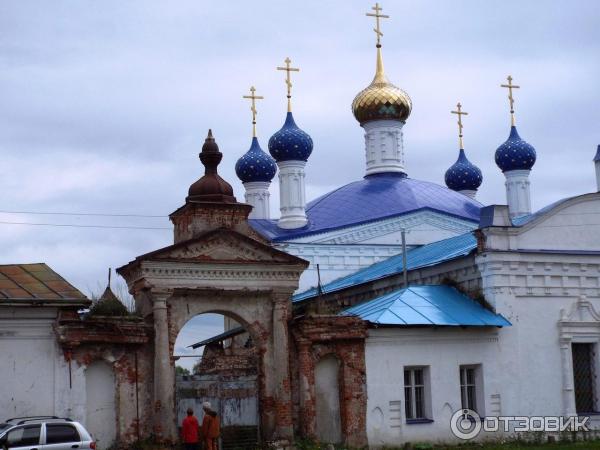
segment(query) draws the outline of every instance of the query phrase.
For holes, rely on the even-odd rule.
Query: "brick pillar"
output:
[[[173,365],[171,360],[169,340],[169,333],[167,303],[167,294],[153,295],[153,315],[155,336],[154,341],[155,352],[154,359],[154,430],[159,440],[172,441],[176,440],[175,423],[175,410],[174,396],[175,378]]]
[[[314,394],[314,366],[311,354],[311,343],[308,341],[302,341],[298,343],[299,390],[300,410],[300,428],[303,437],[315,439],[315,418],[316,416]]]
[[[289,345],[288,322],[290,315],[290,310],[291,304],[289,291],[283,294],[276,294],[274,298],[273,315],[273,332],[272,332],[274,364],[272,368],[274,372],[274,379],[275,418],[276,430],[275,435],[278,440],[286,440],[293,443],[292,405],[291,396],[291,387],[289,363]]]

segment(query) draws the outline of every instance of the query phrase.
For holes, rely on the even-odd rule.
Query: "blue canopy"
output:
[[[340,315],[353,315],[371,323],[388,326],[493,326],[498,327],[511,326],[511,323],[502,316],[487,309],[472,299],[450,286],[444,285],[422,285],[420,286],[410,286],[363,303],[342,311]]]

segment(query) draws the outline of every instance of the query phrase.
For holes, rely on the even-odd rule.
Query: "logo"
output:
[[[462,409],[455,412],[451,419],[450,427],[454,436],[462,440],[470,440],[475,438],[480,434],[482,430],[486,432],[499,432],[497,431],[518,433],[525,432],[541,432],[589,431],[588,423],[591,417],[587,416],[574,416],[570,417],[556,416],[487,416],[483,418],[475,411],[468,409]]]

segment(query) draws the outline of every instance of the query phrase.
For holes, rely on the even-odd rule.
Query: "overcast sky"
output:
[[[119,267],[138,255],[172,243],[172,231],[166,216],[182,204],[190,184],[203,173],[197,155],[210,127],[225,157],[219,171],[234,187],[238,200],[243,200],[243,189],[234,172],[235,161],[249,148],[251,129],[249,105],[242,97],[252,84],[265,99],[259,103],[258,132],[264,150],[269,136],[282,126],[286,109],[284,74],[275,70],[288,55],[301,70],[294,78],[294,112],[297,123],[312,136],[316,146],[306,168],[308,199],[363,176],[365,168],[362,131],[351,114],[350,105],[356,93],[371,83],[375,62],[373,22],[363,14],[373,5],[370,1],[165,1],[4,0],[0,1],[0,211],[158,215],[154,218],[16,214],[0,213],[0,221],[165,228],[143,230],[54,227],[0,224],[0,263],[45,262],[88,295],[101,290],[107,267]],[[499,87],[509,73],[522,88],[516,92],[517,122],[521,136],[535,146],[539,157],[531,175],[533,208],[538,209],[560,198],[595,190],[592,157],[600,140],[600,3],[596,1],[549,1],[412,0],[382,2],[384,12],[392,17],[383,23],[384,60],[388,77],[411,96],[415,108],[404,129],[405,149],[409,176],[443,184],[444,171],[457,159],[456,118],[449,113],[459,99],[469,114],[464,123],[466,155],[483,170],[484,181],[477,198],[485,204],[506,202],[502,174],[493,162],[494,149],[509,136],[508,93]],[[278,212],[278,188],[276,180],[271,188],[273,217]]]

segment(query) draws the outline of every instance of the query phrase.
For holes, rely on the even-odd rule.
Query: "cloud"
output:
[[[335,1],[327,2],[199,2],[190,0],[169,4],[148,0],[89,2],[57,0],[50,7],[40,0],[0,2],[0,187],[3,191],[1,210],[131,213],[165,216],[183,203],[188,188],[204,171],[197,157],[208,128],[212,128],[224,156],[219,172],[234,186],[238,199],[243,199],[243,189],[234,172],[235,161],[250,147],[250,106],[241,98],[253,84],[266,99],[259,103],[258,127],[260,143],[266,151],[268,137],[284,124],[285,88],[282,74],[274,69],[287,55],[302,69],[294,78],[294,112],[298,124],[312,135],[316,146],[307,166],[307,192],[309,200],[364,176],[363,132],[349,111],[352,98],[372,80],[375,61],[372,25],[364,15],[372,3]],[[389,78],[411,95],[415,108],[404,129],[408,175],[442,184],[444,172],[457,158],[455,118],[448,114],[459,99],[470,114],[465,121],[466,155],[484,171],[484,182],[478,197],[484,203],[505,203],[504,178],[492,160],[495,149],[508,135],[508,103],[500,84],[510,72],[522,87],[517,94],[517,116],[520,134],[537,148],[539,158],[531,177],[534,209],[561,198],[595,189],[592,159],[599,140],[600,94],[596,88],[600,53],[599,4],[592,0],[567,3],[556,0],[490,2],[425,0],[382,5],[391,18],[384,23],[384,59]],[[0,225],[1,263],[45,261],[86,292],[104,282],[107,266],[120,266],[138,255],[173,242],[170,230],[89,229]],[[1,214],[0,221],[170,227],[167,218],[138,218],[43,216]],[[278,216],[278,187],[275,179],[271,191],[272,215]]]

